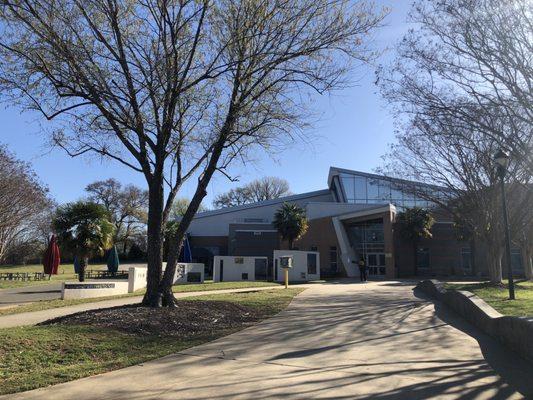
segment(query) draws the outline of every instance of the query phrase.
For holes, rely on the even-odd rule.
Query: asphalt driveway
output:
[[[141,365],[93,377],[13,396],[17,399],[236,399],[269,399],[273,398],[296,399],[324,398],[335,399],[516,399],[533,397],[533,366],[472,327],[450,312],[414,295],[410,284],[399,282],[364,283],[313,285],[294,300],[287,310],[275,317],[248,329],[207,344]]]
[[[44,300],[52,300],[61,298],[61,288],[62,282],[57,283],[43,284],[38,285],[5,289],[0,289],[0,308],[10,306]]]

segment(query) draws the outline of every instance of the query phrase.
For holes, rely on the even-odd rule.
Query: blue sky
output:
[[[297,144],[277,154],[270,155],[258,150],[253,162],[242,165],[233,165],[232,174],[239,177],[239,182],[231,182],[221,175],[214,178],[208,189],[208,196],[204,202],[209,208],[215,195],[259,177],[270,175],[287,179],[293,192],[297,193],[326,188],[329,165],[370,172],[381,164],[381,158],[394,138],[392,117],[374,84],[374,71],[370,68],[356,71],[357,85],[330,96],[315,96],[314,108],[320,112],[321,117],[306,133],[315,138],[310,144]],[[42,181],[49,187],[51,195],[60,203],[75,200],[84,195],[84,187],[93,181],[113,177],[126,184],[131,183],[145,187],[144,176],[112,161],[102,162],[96,159],[71,158],[59,149],[50,150],[46,135],[42,132],[35,115],[22,114],[18,108],[0,106],[0,143],[6,144],[19,158],[30,162]],[[386,51],[378,62],[386,62],[393,54],[395,44],[407,30],[406,15],[411,2],[407,0],[380,0],[376,4],[390,7],[391,11],[382,28],[375,34],[374,47]],[[188,185],[181,194],[184,198],[192,196],[194,189],[193,185]]]

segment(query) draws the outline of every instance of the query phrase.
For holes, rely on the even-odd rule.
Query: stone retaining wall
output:
[[[489,335],[497,339],[524,357],[533,361],[533,318],[506,316],[502,315],[480,298],[468,291],[448,290],[444,289],[444,285],[440,282],[436,280],[424,280],[419,283],[416,288],[424,292],[434,298],[444,303],[471,323],[479,328]]]
[[[128,281],[120,280],[113,281],[109,280],[110,281],[96,281],[74,282],[62,282],[62,294],[61,299],[65,300],[74,299],[94,298],[127,294],[128,292]]]

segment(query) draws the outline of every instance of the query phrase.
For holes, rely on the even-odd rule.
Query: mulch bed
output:
[[[221,301],[207,301],[195,300],[193,301],[179,301],[179,308],[161,308],[157,309],[136,305],[132,305],[87,311],[53,319],[44,322],[38,325],[87,325],[104,328],[113,329],[131,334],[142,335],[169,336],[185,336],[209,334],[223,330],[236,328],[246,324],[250,324],[262,319],[261,313],[254,309],[229,302]]]

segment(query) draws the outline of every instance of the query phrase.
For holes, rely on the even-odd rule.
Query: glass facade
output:
[[[384,252],[384,238],[383,221],[380,219],[347,224],[346,228],[349,239],[353,248],[359,257],[367,254],[368,253],[377,253]]]
[[[365,261],[367,266],[369,275],[385,275],[386,271],[385,263],[384,244],[384,236],[383,223],[382,219],[376,219],[367,221],[351,223],[346,225],[346,230],[352,247],[356,253],[357,261],[362,257]]]
[[[375,204],[392,203],[397,207],[404,208],[417,206],[425,208],[430,206],[429,202],[413,195],[412,190],[408,191],[406,187],[402,187],[401,182],[387,179],[367,176],[354,173],[341,173],[339,176],[345,199],[348,203],[363,204]]]

